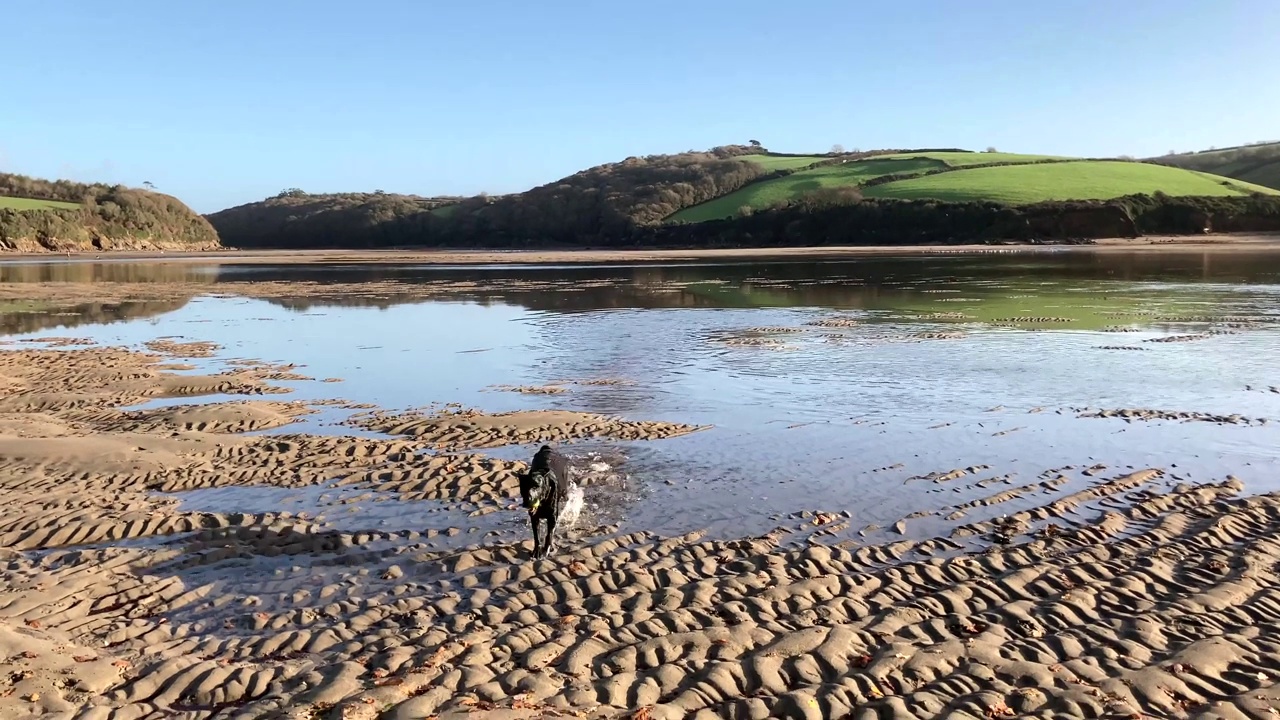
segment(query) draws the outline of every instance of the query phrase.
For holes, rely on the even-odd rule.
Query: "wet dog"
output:
[[[534,539],[533,558],[546,558],[555,548],[554,535],[557,522],[562,517],[569,500],[571,487],[568,459],[548,446],[544,444],[536,453],[527,472],[520,476],[520,490],[524,508],[528,511]],[[540,536],[539,527],[545,525],[545,536]]]

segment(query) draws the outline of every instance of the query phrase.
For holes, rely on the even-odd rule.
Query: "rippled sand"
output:
[[[355,415],[350,423],[384,434],[373,438],[281,433],[295,419],[344,402],[290,403],[275,382],[304,378],[294,367],[242,362],[210,375],[178,374],[174,359],[214,351],[200,342],[155,344],[146,352],[61,339],[54,346],[0,349],[0,548],[0,716],[362,718],[483,717],[873,717],[1152,716],[1265,717],[1280,705],[1275,658],[1280,656],[1280,496],[1240,497],[1240,482],[1177,483],[1161,468],[1116,471],[1084,462],[1018,486],[980,466],[946,469],[909,479],[945,490],[961,481],[992,490],[953,506],[940,535],[908,534],[924,512],[900,520],[888,540],[841,540],[849,517],[822,511],[785,516],[770,534],[724,540],[585,527],[554,560],[529,562],[527,533],[475,532],[485,517],[523,522],[513,500],[522,463],[471,452],[476,448],[590,437],[665,439],[698,427],[566,411],[492,414],[461,408]],[[235,487],[346,491],[349,505],[426,503],[476,520],[445,528],[353,531],[304,512],[188,512],[168,492]],[[1004,517],[966,523],[968,510],[1039,498]],[[210,403],[130,408],[146,399],[244,396]]]

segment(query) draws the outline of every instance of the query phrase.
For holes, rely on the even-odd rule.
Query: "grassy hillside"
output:
[[[1116,161],[1082,161],[1040,164],[978,167],[908,179],[864,188],[864,196],[874,198],[913,199],[934,199],[953,202],[990,201],[1015,205],[1064,200],[1104,200],[1129,195],[1161,192],[1173,196],[1242,196],[1254,192],[1276,192],[1265,188],[1180,169],[1143,163]]]
[[[947,152],[927,151],[919,152],[896,153],[876,156],[878,158],[896,159],[917,158],[928,158],[942,162],[951,167],[958,167],[999,163],[1024,163],[1048,160],[1070,159],[1056,156],[994,152]]]
[[[0,209],[28,210],[49,209],[56,209],[73,210],[81,207],[78,203],[15,197],[6,197],[0,196]]]
[[[798,171],[790,175],[752,184],[739,191],[675,213],[666,219],[675,222],[699,222],[732,217],[746,210],[755,211],[798,200],[818,191],[831,191],[843,188],[857,188],[872,180],[890,175],[913,175],[994,163],[1028,163],[1061,159],[1053,156],[987,152],[937,151],[881,153]]]
[[[769,170],[784,170],[804,168],[815,163],[831,158],[820,156],[795,156],[783,155],[751,154],[737,157],[738,159],[759,165]]]
[[[0,249],[34,252],[52,250],[163,249],[210,249],[218,247],[218,239],[212,225],[177,199],[164,194],[117,185],[79,183],[65,180],[50,181],[18,175],[0,173]]]
[[[944,161],[925,157],[903,155],[833,164],[796,172],[787,176],[755,183],[729,194],[683,210],[670,216],[670,221],[697,222],[734,217],[744,208],[759,210],[798,199],[817,190],[859,186],[871,179],[892,174],[915,174],[948,167]]]
[[[732,193],[677,212],[667,219],[673,222],[699,222],[722,219],[804,200],[818,192],[849,188],[868,198],[927,199],[958,202],[987,201],[1009,204],[1025,204],[1050,201],[1108,199],[1128,195],[1161,192],[1174,196],[1231,196],[1270,191],[1266,186],[1237,180],[1223,186],[1224,178],[1161,165],[1120,161],[1076,160],[1052,156],[1005,153],[930,152],[907,152],[880,155],[802,170],[786,176],[754,183]],[[850,194],[843,201],[852,201],[858,196]]]
[[[1211,173],[1265,186],[1280,190],[1280,142],[1267,142],[1243,146],[1191,153],[1175,154],[1150,159],[1149,162]]]

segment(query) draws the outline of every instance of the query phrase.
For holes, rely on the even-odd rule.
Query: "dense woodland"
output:
[[[528,244],[576,245],[593,238],[625,237],[642,225],[659,222],[675,211],[716,197],[774,173],[734,157],[763,151],[753,146],[725,146],[708,151],[632,158],[592,168],[522,193],[496,197],[484,195],[465,199],[366,194],[312,195],[295,191],[209,215],[225,244],[240,247],[364,247],[397,245],[520,246]]]
[[[749,183],[788,174],[793,170],[771,170],[737,158],[767,151],[759,145],[728,145],[706,151],[636,157],[595,167],[522,193],[496,197],[484,195],[464,199],[368,194],[312,195],[292,190],[263,201],[225,210],[208,216],[226,245],[237,247],[364,247],[395,246],[510,247],[611,245],[626,244],[643,228],[655,226],[674,213],[739,189]],[[895,150],[833,154],[829,163]],[[856,193],[836,193],[847,199]]]
[[[218,247],[218,237],[212,225],[176,198],[160,193],[114,185],[77,183],[63,180],[49,181],[18,175],[0,173],[0,196],[79,203],[79,208],[22,210],[0,207],[0,248],[30,251],[136,248],[163,249],[206,249]]]
[[[458,203],[461,198],[435,198],[383,193],[309,194],[292,188],[266,200],[227,209],[207,216],[226,246],[251,248],[268,247],[290,248],[313,247],[340,247],[363,248],[415,244],[415,239],[405,236],[399,221],[420,216],[429,219],[433,210]]]

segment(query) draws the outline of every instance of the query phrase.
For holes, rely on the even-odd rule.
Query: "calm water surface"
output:
[[[487,410],[563,408],[715,426],[707,432],[653,443],[584,442],[578,452],[604,452],[626,476],[625,485],[596,492],[600,516],[670,534],[705,528],[723,536],[765,531],[776,514],[805,510],[849,511],[855,525],[888,525],[916,510],[937,510],[1005,489],[941,486],[909,477],[960,467],[990,465],[977,478],[1012,475],[1013,485],[1032,483],[1047,469],[1105,463],[1110,473],[1150,466],[1172,469],[1171,479],[1212,480],[1237,475],[1253,490],[1280,489],[1280,395],[1267,389],[1280,384],[1280,253],[1057,253],[709,264],[494,267],[20,263],[0,265],[0,282],[159,282],[191,287],[179,301],[60,306],[8,303],[0,319],[10,339],[66,334],[129,346],[170,335],[222,344],[219,358],[196,362],[214,370],[231,357],[301,364],[314,378],[341,377],[344,383],[290,382],[295,399],[339,397],[396,409],[450,401]],[[393,284],[387,293],[252,299],[237,294],[259,281]],[[1263,425],[1078,418],[1079,408],[1152,408],[1272,419]],[[605,378],[627,380],[623,385],[573,386],[562,395],[532,396],[493,390],[493,385],[532,385]],[[469,284],[469,288],[430,300],[410,299],[393,285],[441,281]],[[329,412],[284,431],[347,432]],[[1018,502],[971,512],[969,520],[1012,511]],[[809,324],[836,316],[860,320],[849,328]],[[803,332],[769,335],[746,332],[759,327],[796,327]],[[1161,337],[1215,333],[1191,342],[1147,342]],[[772,338],[779,347],[735,345],[750,338]],[[500,456],[525,457],[531,447],[496,450]],[[1028,317],[1052,318],[1054,322],[1013,322]],[[941,520],[914,523],[925,532]]]

